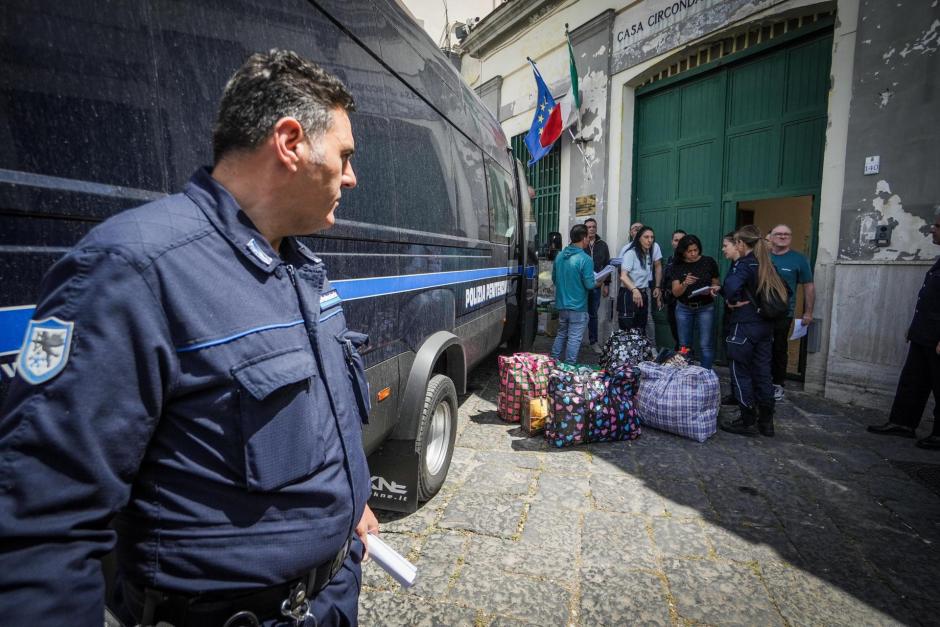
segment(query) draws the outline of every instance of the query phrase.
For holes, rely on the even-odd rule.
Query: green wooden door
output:
[[[637,220],[653,228],[666,258],[672,254],[670,242],[672,233],[677,227],[697,235],[702,239],[705,254],[714,256],[720,249],[720,227],[721,175],[723,143],[723,118],[720,114],[724,109],[726,74],[718,73],[694,80],[649,98],[640,98],[638,110],[635,203]],[[658,346],[673,346],[665,310],[653,312]]]
[[[828,81],[832,42],[831,29],[827,28],[789,39],[785,45],[760,47],[688,73],[689,78],[668,79],[637,90],[634,150],[633,217],[653,228],[666,256],[671,253],[669,242],[673,229],[680,228],[701,238],[705,254],[720,260],[721,235],[735,228],[736,202],[744,200],[819,194],[827,114]],[[657,322],[657,342],[663,346],[672,344],[664,312],[653,315]],[[813,242],[815,246],[818,211],[814,212]]]

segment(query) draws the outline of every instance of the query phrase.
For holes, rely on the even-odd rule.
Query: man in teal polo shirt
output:
[[[771,259],[779,274],[789,287],[790,293],[788,316],[774,321],[771,369],[775,400],[781,400],[784,395],[784,387],[788,358],[788,339],[795,310],[797,285],[804,285],[804,301],[802,321],[805,326],[812,323],[815,300],[815,289],[812,270],[806,257],[800,253],[791,250],[792,230],[788,225],[779,224],[771,230],[769,237],[772,248]]]
[[[559,360],[564,350],[566,363],[576,363],[584,332],[588,322],[588,292],[597,286],[594,276],[593,261],[586,251],[588,244],[588,228],[583,224],[576,224],[570,231],[571,243],[556,256],[553,267],[552,279],[555,286],[556,298],[555,306],[559,313],[559,329],[551,351],[551,356]]]

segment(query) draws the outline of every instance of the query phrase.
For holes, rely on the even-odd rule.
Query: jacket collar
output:
[[[202,211],[213,225],[233,246],[237,250],[259,268],[270,274],[281,262],[281,258],[261,234],[230,193],[211,176],[211,169],[205,166],[196,171],[182,190]]]

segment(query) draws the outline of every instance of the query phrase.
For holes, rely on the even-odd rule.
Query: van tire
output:
[[[423,502],[431,499],[440,489],[445,481],[455,446],[457,421],[457,397],[455,387],[451,379],[443,374],[436,374],[429,381],[422,410],[415,447],[419,457],[418,480],[418,500]]]

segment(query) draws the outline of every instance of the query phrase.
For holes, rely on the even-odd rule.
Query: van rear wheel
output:
[[[445,375],[437,374],[431,378],[428,385],[420,422],[416,446],[419,457],[418,482],[418,500],[427,501],[437,493],[443,484],[447,474],[455,446],[457,419],[457,397],[455,387],[451,379]]]

